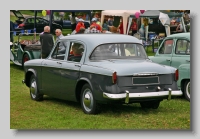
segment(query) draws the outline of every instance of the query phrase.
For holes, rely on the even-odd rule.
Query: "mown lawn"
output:
[[[10,63],[10,128],[13,129],[116,129],[130,129],[134,130],[143,129],[168,130],[166,129],[175,130],[191,130],[190,111],[190,103],[181,97],[169,101],[165,100],[161,102],[160,106],[157,110],[151,109],[145,110],[141,109],[140,104],[120,105],[105,105],[102,109],[101,113],[97,115],[87,115],[83,113],[81,107],[78,103],[60,100],[45,96],[44,101],[38,102],[31,100],[29,90],[22,82],[24,78],[24,72],[22,67],[18,66],[11,62]],[[146,50],[148,55],[154,55],[154,54],[149,46]],[[67,30],[62,34],[67,35],[71,30]],[[11,16],[11,20],[13,20],[14,16]]]

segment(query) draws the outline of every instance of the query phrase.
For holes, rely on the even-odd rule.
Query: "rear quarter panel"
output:
[[[117,92],[116,88],[117,90],[116,84],[113,84],[112,81],[112,75],[113,71],[108,69],[102,68],[96,66],[88,65],[82,65],[81,70],[80,79],[86,79],[90,82],[94,95],[94,97],[98,100],[102,100],[103,98],[103,92],[108,92],[110,93],[115,92],[115,93]]]
[[[188,80],[189,79],[190,81],[190,64],[184,64],[180,65],[178,69],[179,69],[179,79],[177,83],[179,88],[181,88],[181,82],[186,79]]]

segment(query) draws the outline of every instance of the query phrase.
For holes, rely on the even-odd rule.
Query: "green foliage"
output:
[[[30,15],[34,16],[35,12],[34,14],[34,10],[20,10],[21,14]],[[43,13],[38,11],[37,14],[37,16],[44,16],[41,14]]]
[[[59,17],[59,15],[60,17],[59,12],[54,12],[54,14],[53,12],[54,16]]]
[[[70,12],[65,12],[64,19],[65,20],[70,20],[70,17],[69,19]]]

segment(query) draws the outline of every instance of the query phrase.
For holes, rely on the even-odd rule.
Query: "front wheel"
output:
[[[39,93],[38,86],[35,75],[32,75],[30,81],[30,95],[32,100],[40,101],[43,100],[43,95]]]
[[[190,80],[187,80],[184,84],[184,95],[187,100],[190,101]]]
[[[89,84],[85,84],[82,89],[81,94],[81,106],[83,110],[84,113],[89,114],[97,114],[99,112],[98,105],[95,99],[94,98],[93,93]]]

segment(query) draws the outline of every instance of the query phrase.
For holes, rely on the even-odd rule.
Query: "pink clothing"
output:
[[[45,14],[50,15],[50,10],[46,10],[47,13]]]

